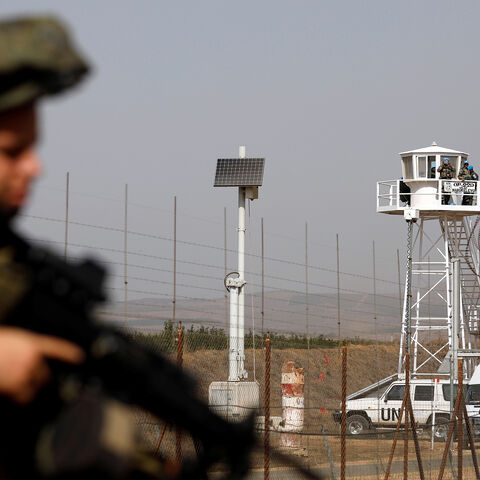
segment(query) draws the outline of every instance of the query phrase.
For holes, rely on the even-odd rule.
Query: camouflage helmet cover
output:
[[[45,95],[53,95],[71,87],[79,82],[89,70],[88,65],[71,43],[66,28],[56,19],[49,17],[30,17],[0,21],[0,112],[29,103]]]

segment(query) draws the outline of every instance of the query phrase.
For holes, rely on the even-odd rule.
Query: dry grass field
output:
[[[340,441],[338,425],[333,422],[332,412],[340,406],[341,390],[341,356],[338,348],[306,349],[294,349],[276,350],[272,345],[271,368],[271,415],[281,415],[281,369],[284,362],[292,360],[306,370],[305,400],[306,404],[304,431],[299,436],[300,448],[290,451],[303,463],[312,467],[330,468],[329,454],[337,469],[340,462]],[[348,345],[347,395],[394,373],[397,369],[398,345],[394,344]],[[358,437],[347,437],[347,464],[359,471],[358,478],[370,478],[359,472],[375,467],[381,472],[385,470],[392,444],[392,432],[372,431],[369,435]],[[227,379],[227,351],[200,350],[184,353],[184,366],[197,379],[199,395],[207,401],[208,387],[211,381]],[[432,448],[429,434],[424,432],[420,439],[420,446],[426,469],[429,473],[437,470],[445,445],[442,441],[434,443]],[[265,370],[263,349],[257,349],[255,357],[255,377],[253,351],[246,350],[246,365],[250,380],[256,379],[260,383],[261,405],[264,401],[263,391]],[[162,452],[174,454],[174,433],[168,429],[161,447]],[[403,464],[403,432],[395,450],[394,462]],[[253,454],[252,467],[259,470],[263,465],[263,454],[260,448]],[[186,437],[182,440],[185,454],[194,454],[190,438]],[[273,447],[280,448],[280,434],[272,431],[271,442]],[[415,462],[414,442],[409,440],[409,460]],[[281,470],[288,467],[272,457],[271,466]],[[150,429],[150,435],[158,438],[158,427],[154,431]],[[437,478],[432,472],[426,478]],[[450,469],[443,478],[450,478]],[[464,451],[465,459],[470,452]]]

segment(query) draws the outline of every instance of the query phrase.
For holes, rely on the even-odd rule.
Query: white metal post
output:
[[[239,280],[244,283],[245,279],[245,218],[246,196],[245,187],[239,187],[239,198],[238,196],[239,210],[238,237],[238,266]],[[238,371],[240,378],[245,378],[244,373],[244,361],[245,357],[244,350],[244,288],[243,286],[239,288],[238,297],[238,352],[239,360]]]
[[[451,269],[451,260],[449,250],[448,227],[448,223],[447,219],[444,219],[444,225],[445,235],[444,242],[445,260],[446,280],[447,312],[448,322],[447,320],[448,343],[451,349],[452,343],[452,322],[453,318],[452,305],[452,299],[451,292],[452,294],[451,277],[452,272]]]
[[[245,274],[245,233],[246,187],[239,187],[238,198],[238,208],[239,212],[238,219],[238,278],[231,278],[227,279],[227,284],[230,294],[230,330],[229,363],[229,381],[237,381],[247,378],[248,374],[244,367],[245,358],[244,345],[244,296]],[[239,147],[239,158],[245,158],[245,147]]]
[[[238,289],[235,287],[230,287],[229,293],[230,297],[230,327],[229,350],[229,381],[238,381],[239,373],[237,366],[238,354]]]
[[[458,381],[458,366],[457,362],[458,354],[458,349],[460,314],[460,262],[459,258],[452,259],[453,269],[453,311],[452,334],[452,350],[453,364],[454,380]]]
[[[239,286],[238,297],[238,374],[240,378],[247,378],[247,373],[244,367],[245,356],[244,347],[244,304],[245,293],[244,289],[245,279],[245,253],[246,217],[246,187],[239,187],[238,204],[239,211],[238,228],[238,266],[239,280],[243,286]],[[239,158],[246,158],[246,150],[244,145],[239,148]]]

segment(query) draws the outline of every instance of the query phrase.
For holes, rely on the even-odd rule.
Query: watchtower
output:
[[[477,181],[458,177],[462,167],[469,161],[467,153],[438,146],[435,142],[427,147],[400,153],[402,179],[377,182],[377,212],[393,215],[402,215],[408,224],[407,265],[398,369],[398,374],[402,372],[404,352],[411,351],[412,376],[449,374],[447,361],[455,350],[477,348],[477,342],[480,331],[479,319],[480,299],[478,232],[480,206]],[[458,336],[452,331],[453,321],[452,262],[458,258],[461,290]],[[443,338],[441,345],[432,349],[432,340]]]

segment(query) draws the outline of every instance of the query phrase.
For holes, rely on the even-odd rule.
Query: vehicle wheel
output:
[[[435,440],[442,441],[446,441],[448,433],[449,427],[449,418],[445,416],[436,416],[435,423],[433,430],[433,436]],[[430,434],[432,434],[432,425],[430,420],[427,427],[429,430]]]
[[[352,415],[346,418],[347,433],[351,435],[355,435],[364,434],[369,428],[369,422],[364,416],[360,415]]]

